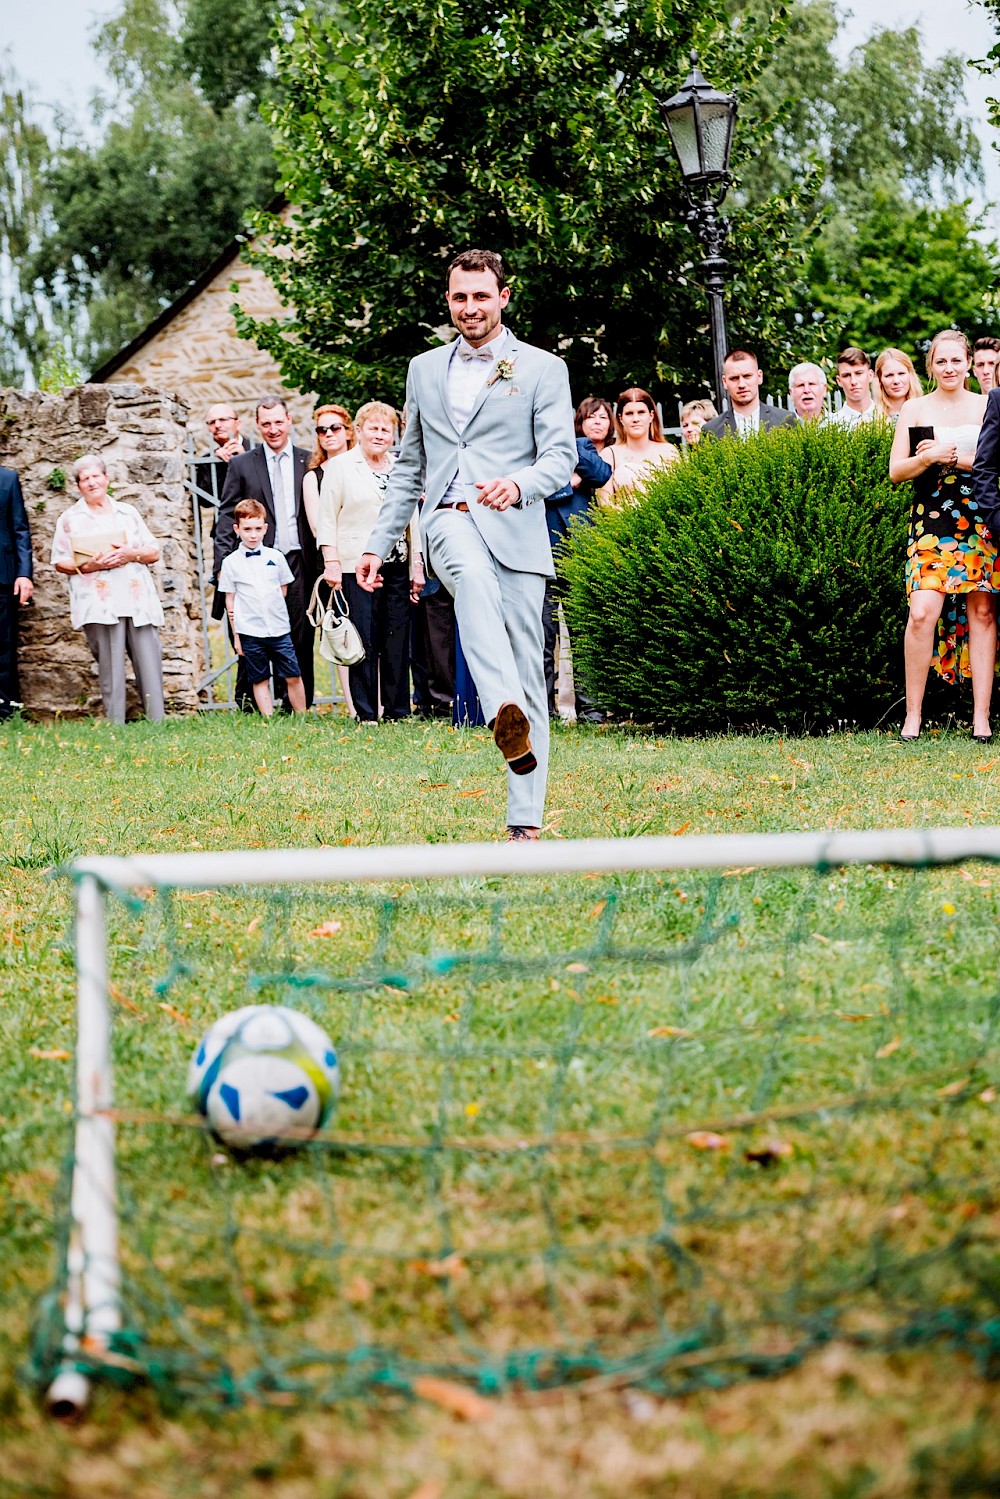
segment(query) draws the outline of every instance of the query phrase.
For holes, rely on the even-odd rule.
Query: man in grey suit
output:
[[[704,425],[703,433],[718,437],[730,435],[748,437],[775,427],[795,424],[797,419],[793,413],[760,400],[760,392],[763,376],[756,355],[748,350],[734,349],[725,358],[723,372],[723,384],[731,404],[718,416]]]
[[[543,499],[569,482],[576,462],[572,403],[566,366],[555,356],[518,340],[500,321],[510,295],[501,258],[491,251],[469,250],[456,256],[446,272],[447,302],[459,339],[416,356],[409,366],[406,396],[408,419],[400,455],[391,474],[379,518],[356,570],[359,584],[368,590],[380,585],[379,566],[403,532],[422,493],[425,497],[420,524],[428,576],[437,575],[454,598],[462,645],[497,744],[508,765],[508,839],[536,839],[543,820],[549,733],[543,659],[542,609],[546,579],[554,575]]]

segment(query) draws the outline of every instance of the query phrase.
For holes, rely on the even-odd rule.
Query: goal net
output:
[[[132,1382],[203,1401],[317,1402],[426,1389],[428,1379],[488,1392],[599,1380],[675,1392],[788,1369],[832,1337],[885,1349],[943,1337],[996,1371],[1000,1362],[1000,982],[997,969],[1000,829],[937,830],[200,854],[88,860],[76,863],[77,1096],[54,1282],[37,1315],[31,1370],[57,1410],[78,1409],[94,1381]],[[260,1002],[288,1005],[318,1021],[335,1042],[343,1080],[338,1108],[320,1134],[294,1151],[241,1157],[221,1146],[183,1097],[187,1065],[201,1035],[225,1011]]]

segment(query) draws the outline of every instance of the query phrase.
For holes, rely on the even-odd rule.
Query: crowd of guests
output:
[[[420,715],[474,719],[451,597],[423,568],[418,515],[381,568],[382,585],[373,592],[359,587],[354,572],[375,525],[406,417],[381,401],[367,401],[352,415],[343,405],[324,403],[314,411],[312,449],[292,445],[290,414],[281,396],[264,396],[256,407],[257,447],[245,440],[234,408],[218,403],[205,414],[212,444],[195,471],[201,498],[214,506],[214,615],[226,619],[237,658],[236,701],[245,711],[305,711],[314,696],[312,594],[318,587],[352,620],[364,647],[364,658],[339,672],[348,711],[364,722]],[[612,402],[596,395],[583,399],[575,414],[577,465],[569,483],[545,501],[550,539],[555,552],[594,506],[626,504],[657,471],[674,465],[706,438],[750,438],[779,426],[811,421],[843,429],[878,420],[895,425],[889,476],[915,485],[907,555],[906,710],[902,738],[917,738],[928,671],[932,666],[948,680],[972,677],[976,738],[986,741],[997,645],[994,594],[1000,590],[998,551],[973,497],[971,469],[989,392],[997,383],[1000,338],[980,338],[973,348],[962,333],[948,328],[934,338],[925,362],[931,389],[925,395],[912,359],[901,348],[886,348],[872,361],[860,347],[845,347],[834,363],[843,405],[833,410],[825,371],[815,363],[800,363],[789,372],[787,408],[762,399],[763,372],[752,350],[734,349],[724,363],[725,405],[721,414],[709,399],[689,400],[679,411],[680,444],[667,440],[657,404],[647,390],[629,386]],[[79,457],[71,472],[79,497],[58,519],[50,560],[68,582],[71,620],[85,635],[96,662],[104,711],[114,723],[126,718],[125,656],[131,658],[142,709],[154,721],[165,713],[159,635],[164,616],[150,569],[160,550],[137,510],[111,496],[105,460],[93,453]],[[16,474],[0,468],[0,718],[17,708],[17,613],[32,596],[31,546],[27,518]],[[547,586],[544,608],[545,664],[550,713],[556,717],[556,657],[563,583],[558,577]],[[577,719],[599,723],[604,713],[577,683]]]

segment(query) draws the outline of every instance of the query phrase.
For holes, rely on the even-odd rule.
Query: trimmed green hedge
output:
[[[597,512],[593,524],[577,527],[558,564],[569,585],[567,608],[575,667],[592,686],[599,701],[617,715],[687,733],[742,728],[821,732],[841,722],[874,725],[902,694],[902,638],[906,617],[904,569],[910,486],[892,486],[887,475],[891,430],[875,422],[851,431],[802,425],[777,430],[750,441],[706,439],[677,466],[654,477],[635,506]]]

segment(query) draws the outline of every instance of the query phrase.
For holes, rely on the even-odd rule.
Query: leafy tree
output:
[[[33,119],[23,90],[12,70],[0,60],[0,385],[20,385],[34,360],[44,352],[50,340],[46,300],[35,286],[29,266],[45,222],[45,197],[42,178],[50,146],[44,131]]]
[[[773,130],[773,150],[750,164],[741,184],[749,204],[788,187],[811,161],[821,174],[806,307],[829,354],[848,341],[872,349],[891,342],[919,351],[939,327],[955,322],[972,335],[988,329],[996,295],[1000,250],[979,234],[966,198],[970,187],[982,183],[981,147],[963,93],[963,59],[953,52],[932,63],[924,60],[918,30],[879,28],[841,64],[837,57],[838,10],[832,0],[795,0],[782,46],[774,53],[752,102]]]
[[[103,132],[96,143],[67,136],[54,151],[45,179],[53,220],[32,268],[51,295],[61,288],[76,318],[76,355],[91,368],[126,342],[185,286],[243,225],[248,212],[274,196],[275,168],[269,132],[259,114],[260,102],[273,85],[272,30],[295,5],[295,0],[127,0],[98,30],[95,43],[108,75],[109,93],[97,102],[95,117]]]
[[[332,25],[307,12],[278,56],[281,99],[270,110],[287,195],[300,211],[289,226],[267,216],[256,221],[272,242],[254,253],[291,310],[287,320],[267,322],[239,314],[240,330],[277,356],[290,383],[343,397],[401,396],[406,360],[445,324],[442,272],[445,259],[459,247],[482,243],[502,252],[516,276],[511,321],[521,334],[566,356],[577,388],[617,389],[626,382],[705,388],[708,360],[705,299],[695,277],[699,250],[687,223],[677,170],[656,102],[684,80],[691,45],[698,45],[705,70],[720,86],[750,88],[773,53],[780,33],[779,17],[766,7],[732,27],[724,0],[503,0],[471,8],[454,0],[350,0]],[[791,357],[810,341],[793,314],[803,300],[800,190],[733,212],[732,324]],[[767,144],[767,131],[750,123],[737,135],[737,173]]]
[[[1000,250],[994,242],[981,240],[967,203],[941,207],[921,205],[890,190],[876,190],[865,212],[853,220],[838,214],[824,230],[809,265],[814,305],[822,314],[831,352],[849,342],[870,350],[896,344],[914,352],[924,350],[940,327],[957,325],[972,339],[995,329],[997,318],[996,289],[1000,282]]]

